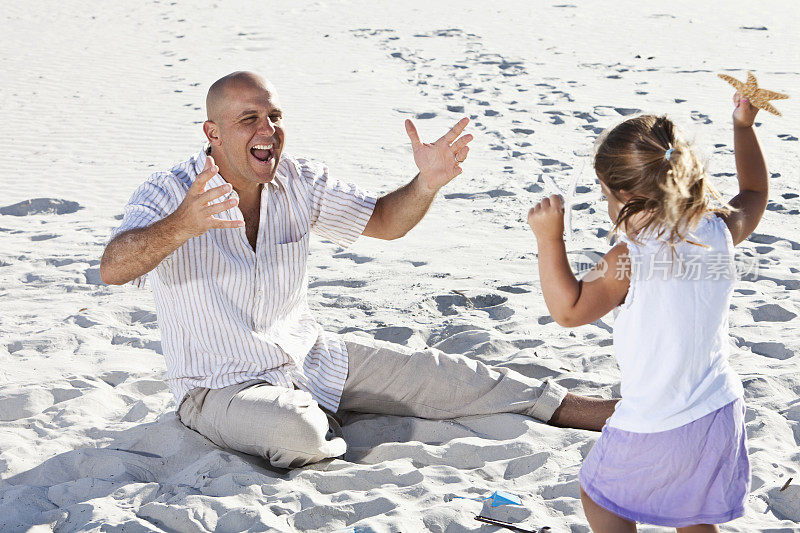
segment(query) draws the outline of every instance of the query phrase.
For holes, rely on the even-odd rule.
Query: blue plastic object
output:
[[[504,491],[496,491],[489,496],[484,498],[472,498],[461,496],[451,496],[455,499],[467,499],[480,502],[490,500],[491,502],[491,507],[497,507],[503,505],[522,505],[521,500],[518,496]]]
[[[495,491],[488,499],[492,500],[491,501],[491,507],[495,507],[503,505],[522,505],[521,500],[518,496],[504,491]]]

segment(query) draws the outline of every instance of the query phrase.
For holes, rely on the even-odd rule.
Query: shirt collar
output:
[[[202,150],[195,156],[194,161],[195,178],[203,171],[210,149],[210,145],[206,143]],[[281,166],[283,157],[281,157],[281,161],[278,162],[278,168],[273,179],[270,183],[282,187],[286,190],[288,185],[287,181],[288,179],[286,175],[282,173]],[[218,186],[225,183],[224,179],[218,174],[210,180],[209,184],[213,186]]]

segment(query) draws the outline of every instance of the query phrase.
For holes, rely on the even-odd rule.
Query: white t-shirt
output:
[[[609,425],[629,432],[650,433],[672,429],[694,421],[744,395],[741,381],[729,364],[729,331],[728,318],[735,274],[733,242],[729,230],[721,218],[709,214],[689,235],[687,239],[705,246],[682,242],[671,246],[652,236],[639,237],[643,244],[637,244],[622,236],[629,249],[632,275],[629,291],[623,304],[615,310],[614,351],[622,374],[621,399],[608,421]]]

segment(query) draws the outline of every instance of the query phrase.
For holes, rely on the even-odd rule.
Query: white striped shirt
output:
[[[132,282],[141,288],[146,278],[152,285],[167,369],[165,378],[179,405],[186,393],[196,387],[219,388],[254,379],[289,388],[295,386],[309,392],[321,406],[336,412],[349,367],[345,344],[337,335],[324,332],[312,316],[307,302],[307,263],[310,230],[345,247],[353,243],[363,231],[374,209],[376,199],[355,187],[329,177],[326,166],[282,155],[275,178],[262,189],[259,228],[255,252],[247,240],[245,228],[211,230],[188,241],[162,261],[154,270]],[[205,150],[167,172],[155,173],[134,192],[126,207],[122,223],[112,234],[112,238],[128,230],[148,226],[175,211],[206,162]],[[215,216],[229,220],[244,220],[241,211],[237,206]],[[207,189],[226,183],[219,174],[210,179]],[[234,190],[213,202],[218,203],[236,194]]]

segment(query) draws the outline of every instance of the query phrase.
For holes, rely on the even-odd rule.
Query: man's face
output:
[[[283,128],[282,115],[276,92],[272,86],[266,83],[245,82],[233,84],[225,89],[221,117],[215,124],[218,128],[216,140],[212,139],[212,153],[216,158],[223,176],[228,180],[243,180],[253,183],[268,183],[274,178],[285,141],[285,132]]]

